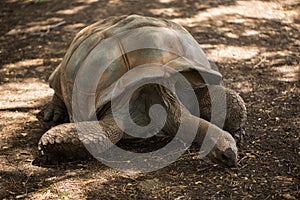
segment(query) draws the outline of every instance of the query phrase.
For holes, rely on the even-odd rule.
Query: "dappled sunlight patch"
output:
[[[19,112],[9,111],[2,111],[1,114],[1,118],[4,118],[10,120],[17,120],[21,122],[23,120],[21,119],[25,119],[28,118],[30,114],[28,112],[24,112],[18,111]],[[7,123],[10,123],[10,121],[7,121]]]
[[[29,108],[40,106],[43,102],[44,103],[45,99],[49,98],[49,100],[52,93],[53,95],[53,90],[49,87],[47,83],[41,82],[39,79],[35,78],[31,78],[21,82],[16,82],[6,83],[2,85],[0,85],[0,109],[4,109]]]
[[[24,111],[25,112],[19,111],[1,111],[0,124],[0,137],[1,139],[0,150],[6,150],[12,148],[16,148],[11,144],[11,140],[13,140],[16,136],[20,139],[25,139],[32,136],[32,132],[27,132],[29,131],[24,130],[24,125],[37,122],[38,120],[35,115],[35,114]],[[23,147],[22,152],[27,151]],[[16,153],[12,155],[17,155]]]
[[[24,4],[37,3],[41,1],[44,1],[45,2],[50,0],[5,0],[10,3],[22,2]]]
[[[291,66],[285,65],[283,66],[277,67],[273,67],[273,70],[277,72],[278,75],[277,76],[273,76],[273,78],[278,80],[280,81],[289,82],[293,82],[300,81],[300,67],[298,66]]]
[[[67,31],[68,31],[81,30],[79,29],[86,27],[84,26],[88,26],[86,24],[82,23],[75,23],[77,24],[72,24],[64,26],[64,28],[63,29]]]
[[[91,177],[89,176],[85,177],[84,174],[89,171],[83,170],[77,171],[73,171],[67,172],[63,175],[59,176],[54,176],[46,178],[44,182],[52,183],[48,187],[28,194],[28,197],[35,199],[53,199],[51,198],[58,199],[86,199],[89,195],[89,191],[86,186],[88,185],[92,185],[94,189],[100,190],[104,189],[103,185],[107,183],[109,178],[113,178],[116,174],[110,170],[101,171],[101,175],[94,178],[95,174]]]
[[[243,36],[248,36],[259,35],[260,33],[260,32],[256,30],[246,29],[242,35]]]
[[[109,0],[108,4],[112,4],[111,5],[115,4],[119,4],[123,1],[119,0]]]
[[[255,1],[236,1],[236,5],[226,6],[221,6],[200,11],[195,15],[191,17],[174,19],[173,21],[185,26],[195,26],[202,22],[209,20],[215,20],[220,18],[224,18],[224,15],[239,15],[243,17],[255,18],[260,19],[266,19],[270,20],[275,19],[290,22],[297,18],[297,14],[292,12],[282,12],[282,8],[279,4],[275,2]]]
[[[39,79],[43,81],[47,81],[48,80],[48,76],[46,72],[49,71],[50,67],[48,64],[49,61],[53,63],[53,65],[58,65],[58,64],[62,59],[63,58],[52,57],[54,58],[43,59],[39,58],[29,59],[20,60],[13,63],[4,64],[2,69],[0,69],[0,74],[1,72],[2,76],[0,79],[0,84],[3,84],[9,82],[15,81],[19,81],[20,77],[26,76],[29,77],[39,77]],[[38,49],[42,48],[39,46],[37,46],[37,50]]]
[[[261,54],[265,57],[271,57],[269,58],[281,56],[283,57],[291,55],[293,52],[289,50],[285,49],[282,49],[281,51],[265,52],[264,52]]]
[[[6,64],[2,67],[4,68],[11,69],[17,69],[30,66],[36,66],[43,65],[44,61],[43,59],[37,58],[35,59],[27,59],[20,61],[19,61],[15,63]]]
[[[73,180],[68,179],[63,181],[53,183],[51,186],[45,189],[34,192],[28,195],[31,199],[86,199],[86,196],[84,195],[83,186],[84,186],[83,181],[79,179]]]
[[[24,33],[35,33],[39,32],[43,30],[48,30],[46,29],[50,26],[46,25],[34,25],[36,26],[27,27],[27,28],[20,26],[15,27],[15,28],[10,30],[7,34],[8,35],[14,35]]]
[[[25,25],[29,26],[33,26],[44,25],[48,25],[50,24],[59,22],[64,20],[63,18],[59,17],[52,17],[45,20],[41,21],[35,21],[29,22]]]
[[[39,34],[40,32],[44,32],[48,30],[51,26],[51,25],[56,24],[63,21],[64,20],[63,18],[53,17],[43,21],[33,21],[26,24],[20,25],[15,26],[15,27],[6,33],[6,35],[13,35],[25,33],[35,34]]]
[[[20,137],[22,136],[23,130],[22,130],[24,125],[23,125],[30,117],[34,118],[36,118],[27,112],[11,111],[1,111],[0,124],[0,125],[2,128],[0,132],[1,143],[0,148],[2,150],[13,147],[6,141],[8,141],[10,137],[11,138],[15,136],[14,133],[21,132]]]
[[[226,32],[224,35],[230,38],[237,39],[239,38],[239,35],[231,32]]]
[[[214,49],[210,49],[206,50],[208,56],[219,62],[225,61],[228,59],[234,59],[239,60],[250,59],[258,55],[260,51],[261,50],[257,47],[253,46],[241,46],[243,47],[224,45],[216,45]]]
[[[35,114],[24,111],[25,112],[19,111],[1,111],[1,118],[5,119],[5,121],[0,120],[0,124],[4,126],[0,134],[1,135],[6,133],[6,137],[12,136],[12,134],[10,134],[16,130],[22,131],[24,132],[21,132],[20,136],[25,137],[29,134],[25,132],[22,130],[25,123],[33,123],[39,120],[37,118],[35,115]]]
[[[88,7],[87,5],[80,5],[82,6],[78,6],[73,8],[62,10],[57,11],[57,14],[71,15],[75,14],[84,9]]]
[[[176,1],[174,0],[157,0],[161,3],[167,3],[165,4],[171,3]]]
[[[167,8],[161,8],[153,9],[149,9],[149,11],[155,15],[159,16],[164,15],[162,16],[177,17],[181,15],[181,14],[178,10],[178,8],[173,8],[169,7]]]
[[[62,60],[62,58],[60,57],[54,57],[50,58],[50,61],[55,63],[63,61]]]
[[[202,48],[206,51],[208,51],[205,49],[210,49],[215,48],[216,45],[215,45],[208,43],[204,43],[200,44],[201,47]]]
[[[230,12],[236,12],[236,14],[239,14],[244,16],[245,17],[253,17],[263,19],[281,19],[285,17],[285,15],[281,12],[277,12],[282,9],[281,8],[279,4],[275,2],[255,1],[238,1],[236,6],[229,7],[228,10]]]
[[[76,0],[76,2],[82,3],[89,4],[101,1],[102,0]]]

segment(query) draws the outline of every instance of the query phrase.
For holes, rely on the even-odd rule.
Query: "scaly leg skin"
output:
[[[165,131],[171,133],[171,135],[176,135],[178,129],[181,124],[184,127],[181,129],[187,133],[183,137],[179,137],[184,141],[189,141],[189,135],[190,127],[198,126],[196,136],[194,140],[199,146],[204,147],[203,150],[205,150],[209,158],[214,162],[230,167],[235,167],[237,164],[237,150],[236,143],[234,139],[231,134],[221,129],[215,125],[203,119],[193,115],[176,99],[170,91],[164,88],[159,87],[158,92],[158,97],[154,99],[162,98],[162,105],[164,105],[166,110],[168,114],[167,121],[164,128]],[[154,96],[155,92],[151,94]]]
[[[196,89],[196,94],[198,99],[200,110],[200,117],[206,120],[211,121],[211,111],[212,105],[221,105],[226,97],[226,116],[224,124],[221,123],[225,119],[220,118],[214,119],[213,123],[222,128],[227,131],[231,133],[231,134],[239,145],[242,141],[245,133],[244,128],[247,117],[246,109],[245,104],[242,98],[235,92],[222,86],[212,85],[214,86],[209,86],[202,88]],[[220,112],[224,111],[221,107],[220,109],[219,113]]]
[[[213,162],[229,167],[237,167],[237,152],[238,150],[234,138],[228,132],[221,129],[215,125],[201,118],[199,118],[185,111],[182,123],[185,126],[187,131],[191,125],[196,123],[198,124],[198,128],[196,136],[194,140],[201,148],[201,152],[200,156],[208,156]]]
[[[68,117],[68,113],[65,105],[63,101],[55,94],[54,94],[51,101],[45,105],[45,106],[39,114],[40,115],[41,115],[42,120],[46,121],[46,122],[50,121],[59,122],[66,122],[69,120]]]
[[[108,115],[99,121],[92,121],[73,123],[68,123],[59,125],[52,128],[45,133],[41,138],[38,144],[38,149],[40,153],[40,159],[41,164],[51,164],[63,161],[68,161],[72,160],[85,159],[90,156],[88,151],[94,155],[96,155],[108,149],[115,144],[121,139],[123,134],[113,119],[112,115]]]

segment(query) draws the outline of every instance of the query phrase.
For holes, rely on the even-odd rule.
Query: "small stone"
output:
[[[27,135],[27,133],[24,132],[20,134],[23,136],[24,137],[28,136]]]
[[[295,197],[288,193],[284,194],[283,193],[282,197],[287,200],[296,200],[296,197]]]
[[[139,189],[147,191],[150,191],[154,189],[159,187],[161,183],[160,183],[159,179],[155,178],[154,179],[146,180],[140,182],[137,187]]]
[[[75,172],[67,172],[66,175],[69,176],[76,176],[78,174]]]

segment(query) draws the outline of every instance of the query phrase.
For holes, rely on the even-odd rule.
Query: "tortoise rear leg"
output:
[[[245,132],[244,128],[247,116],[245,104],[243,100],[239,95],[239,94],[232,90],[225,88],[222,86],[213,85],[202,88],[196,89],[196,94],[198,99],[200,110],[200,117],[206,120],[211,121],[211,111],[212,105],[221,105],[225,98],[226,100],[226,110],[225,110],[220,107],[218,112],[226,111],[226,112],[225,123],[222,117],[215,119],[213,123],[227,131],[234,137],[237,143],[242,143]]]
[[[68,113],[66,107],[64,103],[57,95],[58,94],[54,94],[51,101],[46,104],[42,110],[40,114],[39,112],[40,118],[41,118],[45,121],[63,122],[67,122],[69,120],[68,115]]]
[[[40,158],[41,164],[83,159],[86,159],[90,155],[88,151],[94,155],[96,155],[108,149],[113,145],[117,143],[122,137],[123,133],[113,119],[112,115],[108,115],[99,121],[92,121],[73,123],[68,123],[59,125],[52,128],[45,133],[41,138],[38,144],[38,149],[40,153]]]

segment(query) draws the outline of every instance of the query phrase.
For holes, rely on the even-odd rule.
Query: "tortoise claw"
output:
[[[67,110],[64,103],[55,95],[54,94],[52,101],[51,101],[47,104],[44,107],[38,115],[38,118],[41,120],[48,122],[48,121],[61,122],[67,122],[68,120],[68,115]]]
[[[241,145],[244,141],[245,131],[241,128],[231,133],[235,140],[238,145]]]

